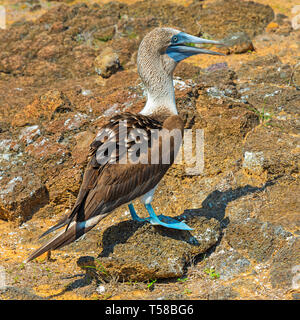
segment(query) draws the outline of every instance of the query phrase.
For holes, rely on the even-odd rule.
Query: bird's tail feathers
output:
[[[69,221],[68,217],[64,217],[64,219],[60,220],[57,224],[53,226],[41,235],[39,238],[40,239],[52,232],[55,231],[60,228],[67,224]]]
[[[75,206],[74,207],[69,215],[64,216],[61,220],[59,220],[57,224],[53,226],[41,235],[39,238],[40,239],[50,233],[66,225],[67,225],[66,230],[68,229],[70,224],[79,210],[81,205],[80,204]]]
[[[99,215],[91,218],[86,221],[81,222],[77,221],[72,222],[67,230],[63,230],[59,232],[56,236],[48,241],[41,247],[32,253],[24,262],[24,264],[36,258],[46,252],[51,250],[55,250],[60,248],[74,241],[93,228],[100,220],[104,218],[108,214],[102,214],[104,215]]]

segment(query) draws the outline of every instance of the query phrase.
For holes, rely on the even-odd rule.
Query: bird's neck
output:
[[[166,112],[171,115],[178,114],[176,106],[175,97],[175,93],[173,83],[173,72],[169,73],[165,72],[162,66],[162,61],[157,59],[156,62],[147,65],[143,64],[139,69],[139,73],[144,84],[146,88],[147,100],[145,106],[140,113],[144,115],[148,115],[157,114],[161,112]]]
[[[156,92],[147,91],[147,101],[144,107],[140,113],[144,115],[149,115],[160,112],[160,110],[165,110],[169,112],[167,113],[174,114],[178,114],[176,106],[174,89],[173,87],[170,91],[163,95],[159,94],[154,93]]]

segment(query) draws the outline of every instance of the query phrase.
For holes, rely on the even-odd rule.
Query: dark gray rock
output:
[[[195,230],[189,231],[181,231],[173,229],[169,229],[159,226],[155,226],[145,223],[142,227],[140,223],[132,221],[125,221],[106,230],[103,234],[101,242],[104,249],[96,261],[96,266],[98,265],[101,276],[105,277],[113,275],[119,277],[119,280],[134,280],[143,281],[152,279],[178,277],[182,276],[186,269],[187,264],[197,255],[205,252],[218,241],[220,234],[220,229],[219,222],[213,218],[209,220],[203,217],[194,216],[186,219],[188,225]]]
[[[220,38],[236,32],[246,32],[251,37],[263,32],[264,28],[274,19],[274,14],[273,10],[270,6],[257,3],[253,1],[227,0],[222,0],[218,1],[215,1],[206,5],[200,13],[200,17],[199,21],[202,31],[211,35],[211,36]]]
[[[40,181],[40,179],[33,174],[24,172],[4,177],[1,181],[0,186],[1,186],[0,193],[0,219],[9,220],[18,220],[19,222],[23,222],[32,217],[33,214],[39,209],[48,203],[49,199],[48,192],[44,184]]]
[[[245,219],[235,220],[228,225],[225,234],[226,239],[230,245],[232,247],[238,251],[245,252],[249,257],[257,262],[265,262],[271,258],[275,250],[286,244],[286,241],[292,234],[283,230],[283,228],[279,228],[267,222],[262,222],[256,219],[250,218]]]
[[[36,295],[29,290],[31,289],[24,288],[20,288],[11,286],[7,286],[5,290],[0,290],[0,301],[1,299],[6,300],[49,300],[46,298],[44,298],[40,296]]]
[[[109,47],[107,47],[102,51],[100,55],[96,57],[94,64],[96,73],[100,75],[100,76],[104,78],[108,78],[113,74],[117,72],[121,67],[119,57],[117,53],[113,51],[113,49]]]
[[[272,260],[272,264],[270,269],[271,283],[273,288],[279,288],[299,290],[300,286],[300,238],[293,238],[289,241],[292,242],[282,248],[277,252]]]
[[[213,267],[220,276],[220,280],[229,280],[233,278],[237,275],[244,272],[250,270],[251,266],[250,261],[243,256],[234,249],[228,250],[220,249],[210,255],[209,259],[209,263],[204,267],[210,269],[213,265]]]
[[[211,300],[231,300],[237,297],[238,296],[237,292],[236,292],[230,287],[221,286],[209,294],[208,299]]]
[[[225,53],[228,54],[236,53],[237,54],[245,53],[251,51],[255,51],[254,46],[250,38],[247,33],[243,32],[239,32],[232,34],[222,40],[226,47],[225,48]]]

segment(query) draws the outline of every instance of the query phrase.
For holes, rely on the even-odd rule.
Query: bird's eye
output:
[[[175,44],[178,40],[177,36],[173,36],[173,41]]]

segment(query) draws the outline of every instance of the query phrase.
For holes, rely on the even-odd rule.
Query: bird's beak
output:
[[[177,41],[173,43],[167,48],[166,53],[173,59],[178,62],[184,59],[193,55],[200,54],[223,55],[224,54],[203,48],[192,46],[189,44],[205,44],[224,45],[222,42],[201,38],[187,34],[183,32],[176,35]]]

